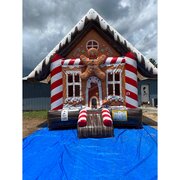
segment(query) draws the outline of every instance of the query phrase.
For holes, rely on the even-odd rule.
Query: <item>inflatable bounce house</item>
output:
[[[151,62],[147,59],[112,27],[94,10],[91,8],[88,12],[74,27],[50,53],[44,58],[26,78],[32,81],[41,81],[46,79],[50,83],[51,95],[51,109],[48,113],[48,126],[50,130],[73,128],[77,128],[79,137],[109,137],[113,136],[113,127],[129,127],[140,128],[142,121],[142,110],[138,106],[138,92],[137,85],[138,81],[147,78],[153,78],[157,76],[157,70]]]

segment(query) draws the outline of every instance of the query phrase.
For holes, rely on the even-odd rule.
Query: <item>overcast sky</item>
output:
[[[74,26],[88,11],[91,8],[95,9],[108,23],[112,26],[125,38],[131,43],[144,55],[148,58],[153,58],[157,60],[157,0],[112,0],[114,1],[106,0],[85,0],[81,1],[77,0],[23,0],[23,76],[28,75],[33,68],[49,53]]]

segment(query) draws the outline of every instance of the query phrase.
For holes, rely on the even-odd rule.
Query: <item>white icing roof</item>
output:
[[[49,66],[50,62],[50,58],[58,49],[63,47],[66,43],[66,42],[70,43],[71,41],[71,35],[78,29],[79,32],[83,30],[85,23],[85,19],[89,20],[95,20],[98,16],[99,20],[99,24],[102,29],[105,30],[109,27],[112,32],[113,32],[114,40],[117,41],[119,37],[119,39],[122,44],[126,44],[127,47],[133,52],[137,55],[138,62],[141,64],[144,58],[144,66],[145,70],[150,72],[150,70],[153,75],[157,75],[157,68],[155,68],[153,64],[145,57],[130,43],[121,35],[111,26],[93,9],[90,9],[87,13],[71,30],[60,42],[60,43],[56,45],[54,49],[40,62],[30,74],[26,77],[24,78],[29,79],[35,79],[35,76],[41,73],[43,73],[43,69],[45,66]],[[44,80],[40,78],[41,79],[37,78],[40,80]]]

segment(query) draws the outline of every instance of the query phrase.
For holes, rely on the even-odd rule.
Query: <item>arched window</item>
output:
[[[97,41],[93,40],[89,40],[86,44],[86,48],[87,50],[91,48],[94,48],[99,49],[99,43]]]

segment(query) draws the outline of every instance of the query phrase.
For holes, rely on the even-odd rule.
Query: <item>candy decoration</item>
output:
[[[126,57],[110,57],[106,58],[104,62],[101,66],[116,65],[120,64],[121,63],[125,63],[125,61]],[[74,59],[69,59],[63,60],[62,58],[62,66],[65,67],[70,65],[74,66],[78,66],[82,65],[84,66],[81,60],[79,59],[81,58],[72,58]]]
[[[137,108],[138,106],[138,95],[137,78],[137,63],[135,59],[133,54],[131,53],[127,53],[126,56],[125,73],[125,83],[126,101],[126,107],[129,108]]]
[[[108,109],[104,108],[103,107],[102,112],[103,124],[106,126],[112,126],[113,122],[111,117],[110,112]]]
[[[94,48],[90,48],[89,50],[88,48],[88,57],[84,56],[86,55],[81,55],[80,58],[82,62],[86,67],[86,70],[80,75],[81,79],[86,80],[91,76],[95,75],[97,77],[101,80],[104,80],[106,76],[105,72],[102,71],[99,66],[105,61],[106,57],[104,54],[100,56],[98,56],[98,50]]]
[[[86,109],[82,109],[79,113],[78,120],[78,125],[79,127],[83,127],[87,125],[87,110]]]
[[[58,54],[55,54],[51,60],[51,68],[50,66],[51,72],[51,110],[59,110],[63,108],[63,94],[62,77],[62,72],[61,59],[59,58],[63,58]]]
[[[74,59],[70,59],[62,60],[62,66],[66,66],[73,65],[73,66],[78,65],[83,65],[83,64],[80,59],[81,58],[78,58]]]

